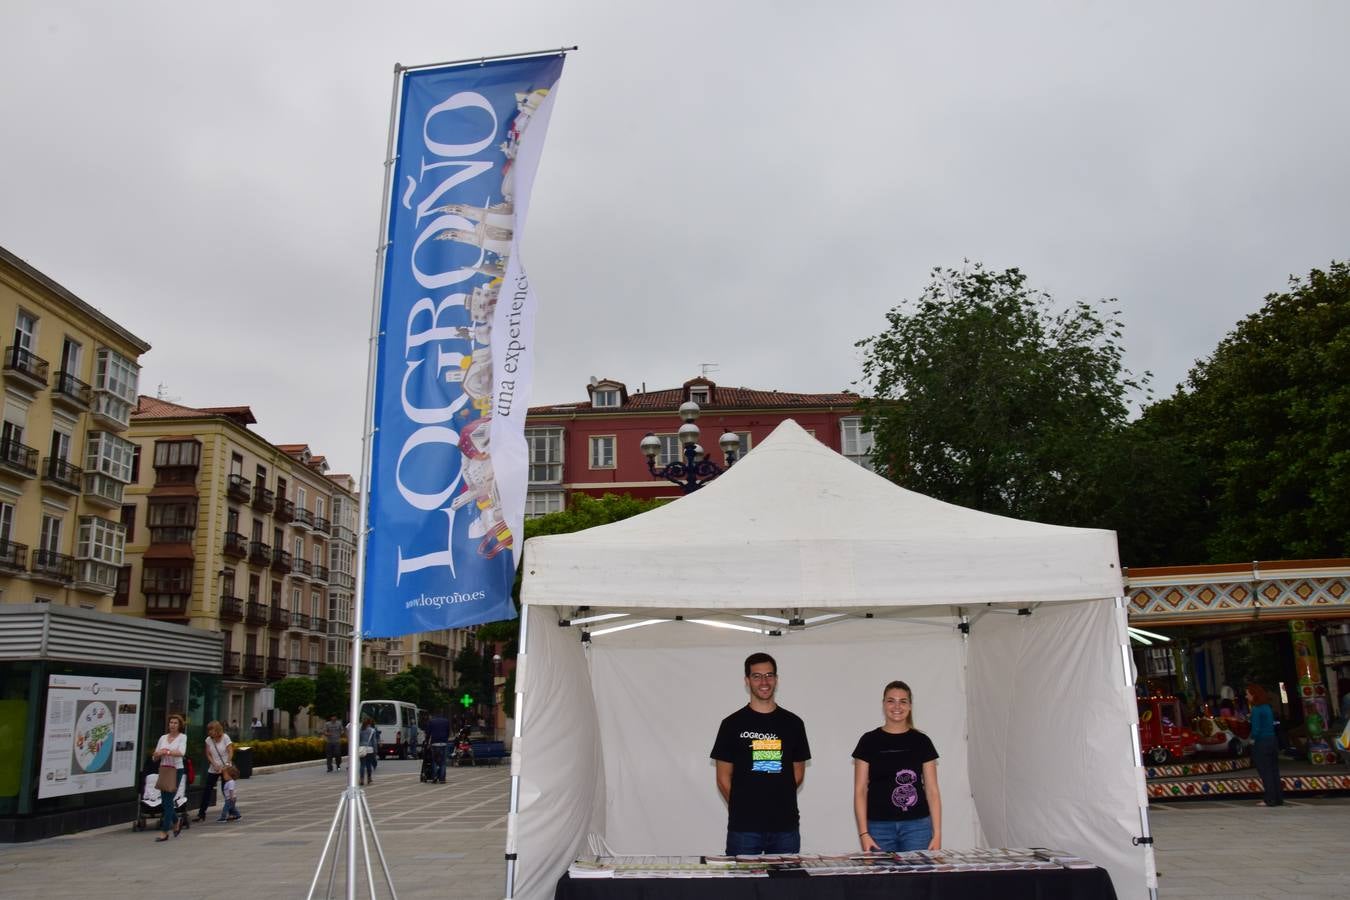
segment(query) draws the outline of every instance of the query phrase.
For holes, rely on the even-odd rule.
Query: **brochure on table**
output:
[[[39,798],[64,796],[133,786],[138,768],[137,755],[142,684],[141,680],[60,675],[50,675],[49,681],[38,793]]]

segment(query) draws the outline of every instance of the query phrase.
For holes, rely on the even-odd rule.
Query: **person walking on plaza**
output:
[[[206,760],[208,764],[208,768],[199,808],[195,821],[204,821],[208,807],[214,803],[213,793],[223,770],[231,762],[236,749],[230,737],[224,730],[220,722],[212,720],[207,726],[207,737],[204,743]]]
[[[367,716],[363,720],[358,742],[357,755],[360,767],[360,773],[359,784],[373,783],[373,777],[378,751],[378,732],[371,717]]]
[[[750,695],[750,703],[722,720],[710,757],[716,762],[716,785],[728,807],[726,855],[800,852],[799,814],[796,796],[804,778],[805,763],[811,756],[803,720],[775,703],[778,672],[773,657],[765,653],[753,653],[744,662],[745,686]]]
[[[154,840],[158,842],[168,841],[171,831],[176,838],[182,825],[177,815],[175,797],[183,772],[183,761],[187,748],[184,717],[178,713],[170,713],[167,722],[167,731],[159,737],[153,757],[159,763],[160,771],[157,784],[160,791],[162,804],[160,836]]]
[[[221,775],[222,779],[222,794],[224,799],[223,808],[216,822],[236,821],[242,818],[237,807],[238,787],[237,789],[238,771],[232,764],[228,764],[223,767]]]
[[[322,727],[322,734],[325,740],[325,759],[328,772],[341,771],[341,748],[340,743],[344,730],[336,715],[330,715]]]
[[[911,689],[904,681],[892,681],[884,687],[882,708],[884,719],[883,725],[862,735],[853,751],[854,777],[853,803],[861,850],[899,852],[941,849],[941,804],[937,776],[938,753],[928,736],[913,726]]]
[[[434,775],[433,782],[438,783],[445,783],[446,777],[446,760],[447,750],[450,738],[450,721],[443,715],[437,714],[429,719],[426,724],[426,741],[431,748]]]
[[[1263,784],[1263,798],[1257,805],[1270,807],[1283,805],[1281,781],[1278,764],[1278,747],[1275,730],[1275,720],[1267,692],[1260,685],[1248,684],[1246,688],[1246,699],[1251,709],[1250,716],[1252,747],[1252,759]]]

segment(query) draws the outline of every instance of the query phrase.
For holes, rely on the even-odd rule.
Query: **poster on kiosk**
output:
[[[141,680],[129,679],[53,675],[49,678],[38,790],[39,799],[134,786],[138,768],[137,751],[141,704]]]

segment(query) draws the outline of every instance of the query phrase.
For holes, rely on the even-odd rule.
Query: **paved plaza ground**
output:
[[[134,832],[126,825],[25,844],[0,845],[0,896],[8,900],[72,897],[126,898],[168,900],[220,895],[286,900],[305,897],[346,776],[326,773],[322,764],[262,774],[241,782],[241,822],[218,825],[211,818],[165,844],[153,843],[156,832]],[[1269,898],[1344,897],[1346,848],[1350,845],[1350,798],[1294,800],[1281,809],[1261,809],[1248,800],[1190,802],[1155,805],[1153,815],[1162,897]],[[394,874],[399,897],[486,900],[503,897],[503,846],[509,791],[509,766],[451,769],[448,785],[424,785],[417,778],[417,762],[383,761],[367,797]]]

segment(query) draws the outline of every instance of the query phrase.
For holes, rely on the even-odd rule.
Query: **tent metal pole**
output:
[[[529,604],[523,602],[520,613],[521,621],[516,669],[516,691],[515,718],[511,759],[511,779],[505,851],[506,870],[504,900],[513,900],[517,859],[517,827],[520,790],[520,774],[522,762],[522,738],[525,710],[525,670],[528,658],[529,614]]]
[[[1130,728],[1133,753],[1133,762],[1141,790],[1138,797],[1138,811],[1140,823],[1140,835],[1135,840],[1145,848],[1146,879],[1150,900],[1158,900],[1157,880],[1146,790],[1143,786],[1142,760],[1138,726]],[[1128,620],[1125,594],[1114,597],[1114,606],[1119,628],[1119,634],[1123,636],[1122,651],[1123,683],[1122,689],[1133,694],[1133,679],[1131,675],[1132,659],[1128,634]]]

